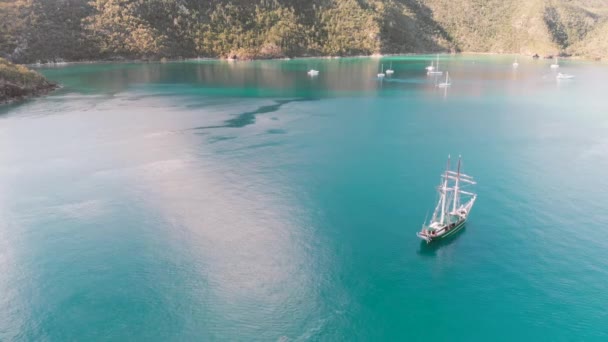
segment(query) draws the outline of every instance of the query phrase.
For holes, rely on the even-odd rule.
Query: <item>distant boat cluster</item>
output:
[[[432,76],[438,76],[443,75],[443,71],[440,70],[439,63],[439,55],[437,55],[435,61],[431,61],[431,63],[427,66],[425,68],[427,75]],[[384,71],[384,64],[381,64],[381,69],[377,76],[378,79],[382,79],[387,76],[391,76],[395,72],[392,67],[392,61],[388,70]],[[437,87],[442,88],[446,88],[451,86],[452,81],[447,70],[446,72],[445,81],[436,84]],[[565,79],[572,79],[576,76],[573,75],[559,72],[556,76],[556,79],[560,80]],[[559,62],[557,57],[555,57],[553,62],[550,66],[550,69],[555,70],[560,68]],[[307,73],[311,77],[319,75],[319,71],[314,69],[310,69]],[[512,64],[513,69],[519,68],[519,63],[517,57]],[[533,58],[538,59],[537,54]]]
[[[427,75],[442,75],[443,73],[439,68],[439,56],[437,56],[435,64],[431,61],[430,65],[425,68]],[[446,77],[445,81],[437,84],[437,87],[441,88],[445,88],[451,86],[451,80],[449,76],[449,72],[446,71]],[[573,75],[559,72],[556,76],[557,80],[564,79],[572,79],[576,76]],[[555,56],[554,61],[550,66],[550,69],[555,70],[559,69],[560,67],[557,56],[556,58]],[[512,68],[516,69],[519,67],[519,63],[517,57],[512,64]]]
[[[575,77],[574,75],[558,72],[555,78],[559,80],[564,79],[571,79]],[[550,69],[555,70],[559,69],[560,67],[558,59],[558,57],[554,57],[554,62],[550,65]],[[516,68],[520,65],[519,64],[516,59],[514,63],[513,62],[513,67]],[[539,59],[537,55],[536,55],[532,57],[535,59]]]

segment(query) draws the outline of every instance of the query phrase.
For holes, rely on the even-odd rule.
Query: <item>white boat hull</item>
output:
[[[555,77],[558,79],[573,79],[574,77],[573,75],[563,74],[559,74]]]

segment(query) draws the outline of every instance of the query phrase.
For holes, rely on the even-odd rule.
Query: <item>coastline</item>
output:
[[[90,60],[53,62],[45,63],[33,63],[24,65],[30,68],[37,68],[60,67],[69,65],[90,64],[154,63],[193,62],[194,61],[214,61],[237,62],[271,61],[290,60],[322,60],[353,58],[372,58],[379,59],[389,57],[407,56],[442,55],[477,55],[500,56],[516,56],[533,58],[533,54],[494,52],[476,52],[478,51],[452,52],[445,51],[443,52],[402,53],[338,56],[306,56],[284,57],[254,58],[238,59],[240,58],[227,58],[199,57],[181,58],[183,57],[153,59],[145,58],[123,59],[108,59]],[[570,56],[558,55],[559,58],[594,62],[608,62],[608,58],[595,58],[580,56]],[[555,55],[540,55],[540,59],[552,58]]]
[[[24,87],[11,83],[0,83],[0,105],[6,105],[24,101],[31,98],[38,97],[46,95],[55,90],[61,88],[61,85],[51,82],[47,82],[46,84],[40,85],[33,87]]]
[[[95,60],[77,61],[67,61],[43,63],[26,64],[22,65],[32,69],[45,68],[62,67],[71,65],[102,64],[157,63],[194,62],[198,61],[229,62],[235,63],[240,62],[303,60],[325,60],[349,58],[368,58],[377,59],[404,56],[423,56],[439,54],[440,55],[470,55],[493,56],[516,56],[533,58],[533,55],[516,53],[488,52],[477,52],[473,51],[461,52],[445,52],[405,53],[360,55],[344,56],[303,56],[289,57],[255,58],[242,59],[234,58],[213,58],[207,57],[185,58],[171,58],[151,59],[147,58],[137,59],[123,59],[115,58]],[[35,97],[44,96],[62,86],[44,78],[44,80],[33,86],[23,86],[13,83],[0,80],[0,105],[11,104]],[[560,58],[584,61],[604,63],[608,62],[608,59],[591,58],[579,56],[560,56]],[[540,56],[541,59],[549,57],[546,56]]]
[[[0,58],[0,104],[5,104],[17,102],[31,97],[44,95],[60,87],[56,83],[48,80],[41,74],[22,65],[17,65]]]

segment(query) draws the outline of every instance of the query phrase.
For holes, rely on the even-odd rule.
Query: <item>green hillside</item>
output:
[[[605,35],[608,16],[608,0],[318,0],[208,0],[0,0],[0,56],[22,63],[39,61],[146,58],[178,57],[263,58],[330,55],[335,56],[362,55],[381,53],[404,53],[449,51],[556,54],[562,53],[593,57],[608,57]]]

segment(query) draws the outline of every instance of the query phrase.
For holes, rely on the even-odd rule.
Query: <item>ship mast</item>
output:
[[[446,169],[444,181],[442,185],[441,192],[441,212],[440,221],[443,225],[444,224],[445,214],[447,202],[447,192],[448,174],[450,166],[450,156],[448,156],[447,166]]]
[[[455,212],[457,208],[459,196],[459,188],[460,174],[461,160],[461,156],[459,156],[457,171],[457,175],[455,184],[454,188],[454,192],[453,207],[452,211]]]

